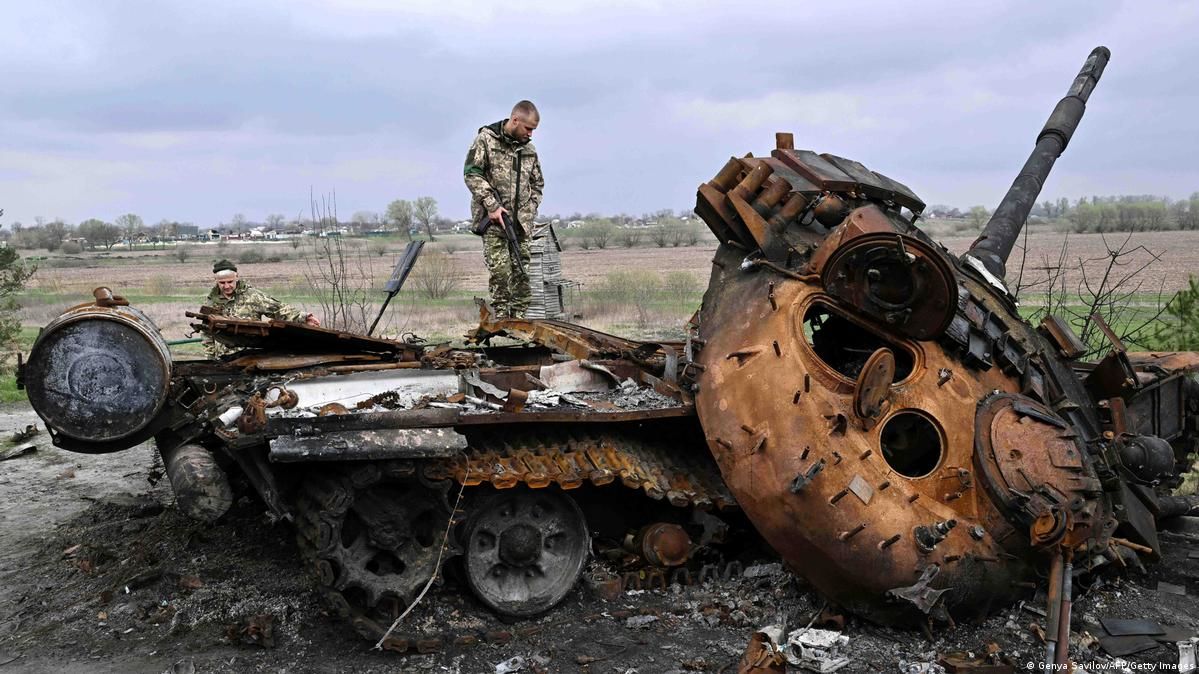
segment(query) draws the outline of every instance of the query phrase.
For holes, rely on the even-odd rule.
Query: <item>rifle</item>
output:
[[[523,273],[528,274],[523,266],[523,260],[521,256],[518,235],[523,238],[523,228],[518,227],[518,223],[514,221],[509,212],[504,212],[501,216],[504,237],[507,241],[510,256],[516,269]],[[516,178],[513,202],[515,207],[519,207],[520,173],[520,164],[521,154],[518,150],[513,159]],[[487,230],[492,224],[488,215],[485,211],[482,221],[472,226],[472,232],[480,236],[485,236]],[[498,191],[493,188],[493,192],[497,200],[502,206],[503,202]]]
[[[504,231],[504,235],[508,243],[509,253],[512,259],[513,265],[523,273],[527,273],[523,266],[523,260],[520,249],[520,243],[517,237],[523,238],[523,228],[519,229],[508,212],[505,212],[501,214]]]

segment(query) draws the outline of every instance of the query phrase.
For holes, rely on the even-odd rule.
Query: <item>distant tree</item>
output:
[[[1181,200],[1171,204],[1169,207],[1170,216],[1174,219],[1176,229],[1185,229],[1188,217],[1188,210],[1189,202],[1185,200]]]
[[[179,262],[184,263],[190,256],[192,251],[191,246],[181,244],[177,244],[174,250],[174,255]]]
[[[642,230],[635,228],[622,228],[619,232],[617,236],[618,241],[627,248],[632,248],[637,246],[640,242],[644,233]]]
[[[1092,230],[1096,225],[1098,221],[1098,207],[1085,202],[1081,202],[1069,213],[1069,219],[1073,224],[1073,231],[1080,233]]]
[[[244,233],[247,225],[247,220],[244,214],[240,213],[235,213],[232,218],[230,224],[231,229],[239,233],[239,235]]]
[[[398,230],[404,234],[406,238],[411,239],[411,230],[413,223],[413,206],[411,202],[403,199],[398,199],[391,202],[387,207],[385,215],[386,221]]]
[[[80,236],[86,239],[89,246],[94,249],[98,245],[104,246],[106,250],[111,250],[112,246],[121,239],[121,229],[116,225],[92,218],[84,221],[78,225],[77,229]]]
[[[1109,231],[1115,228],[1117,220],[1117,210],[1115,205],[1109,202],[1101,201],[1095,201],[1093,198],[1093,202],[1097,203],[1097,216],[1096,231]]]
[[[411,281],[417,291],[427,298],[432,299],[442,299],[452,294],[460,285],[466,276],[450,254],[440,250],[434,250],[421,256],[411,273]]]
[[[426,196],[417,198],[413,205],[413,217],[417,225],[426,231],[430,241],[435,241],[433,230],[433,224],[437,217],[438,213],[437,201],[431,197]]]
[[[38,237],[39,247],[45,248],[49,252],[59,249],[67,235],[67,226],[62,220],[57,219],[43,225]]]
[[[669,240],[672,247],[678,247],[684,243],[688,237],[687,226],[683,223],[672,219],[664,224],[669,233]]]
[[[616,227],[606,220],[599,220],[587,224],[583,228],[582,232],[583,242],[587,248],[593,247],[601,249],[605,249],[612,237],[615,233]]]
[[[1157,231],[1163,229],[1165,223],[1168,215],[1167,207],[1164,201],[1156,201],[1144,203],[1143,220],[1143,224],[1144,228],[1152,231]]]
[[[351,217],[351,222],[357,231],[362,232],[377,227],[381,218],[378,213],[371,211],[357,211]]]
[[[668,227],[662,225],[658,225],[649,230],[649,236],[651,241],[658,247],[662,248],[667,246],[671,240],[671,233]]]
[[[7,246],[0,249],[0,342],[10,348],[21,329],[21,324],[15,313],[21,308],[15,297],[23,290],[26,281],[36,272],[36,266],[24,264],[15,248]],[[0,209],[1,217],[4,209]]]
[[[984,206],[978,205],[970,208],[968,215],[970,222],[976,227],[981,227],[986,221],[989,215],[989,211]]]
[[[154,237],[159,245],[165,249],[166,241],[172,241],[178,238],[180,225],[177,221],[162,219],[154,227]]]
[[[23,227],[15,222],[12,231],[12,241],[13,245],[19,248],[32,250],[41,246],[41,233],[44,221],[44,218],[39,217],[35,218],[36,224],[32,227]]]
[[[267,215],[264,221],[268,228],[274,230],[278,230],[282,228],[286,218],[281,214],[276,213]]]
[[[128,213],[117,217],[114,223],[120,230],[125,235],[129,249],[132,250],[134,240],[144,229],[144,223],[141,217],[135,214]]]

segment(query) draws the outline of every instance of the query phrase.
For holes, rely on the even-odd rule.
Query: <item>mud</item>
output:
[[[406,619],[400,631],[431,636],[495,629],[523,633],[506,643],[448,647],[432,654],[403,656],[371,650],[371,645],[323,609],[300,562],[292,528],[285,522],[271,523],[257,501],[245,495],[219,524],[209,527],[192,523],[172,508],[170,486],[161,479],[148,446],[102,456],[74,454],[53,448],[44,432],[34,438],[38,451],[0,463],[0,674],[7,672],[494,672],[498,663],[523,658],[523,672],[733,672],[754,627],[781,622],[800,628],[818,613],[824,601],[800,580],[768,564],[777,560],[744,554],[740,560],[751,576],[663,590],[629,591],[614,602],[605,602],[580,585],[559,607],[540,619],[510,624],[501,623],[471,598],[452,571]],[[1167,535],[1164,562],[1124,577],[1089,579],[1076,603],[1073,653],[1077,662],[1108,662],[1113,659],[1078,643],[1083,630],[1100,637],[1100,617],[1147,618],[1194,633],[1199,627],[1199,578],[1198,539]],[[842,672],[900,672],[900,663],[929,663],[940,653],[956,650],[979,652],[992,640],[1021,668],[1043,659],[1043,647],[1029,629],[1043,603],[1030,596],[1029,611],[1012,606],[979,625],[935,626],[931,643],[922,633],[881,628],[850,618],[845,626],[851,663]],[[26,405],[0,407],[0,433],[3,437],[38,420]],[[1177,663],[1176,646],[1167,644],[1126,659],[1134,663]],[[1186,588],[1187,597],[1158,591],[1159,580]]]

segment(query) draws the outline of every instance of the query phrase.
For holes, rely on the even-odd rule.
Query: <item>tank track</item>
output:
[[[673,506],[724,510],[738,507],[705,446],[693,452],[681,451],[660,440],[652,440],[633,433],[557,430],[529,430],[503,434],[490,433],[486,438],[473,439],[467,455],[446,461],[427,463],[423,469],[425,477],[432,480],[449,479],[469,487],[487,483],[499,489],[511,488],[519,484],[541,489],[555,483],[564,490],[576,489],[586,483],[601,487],[619,480],[626,487],[642,491],[653,500],[666,500]]]
[[[332,610],[366,639],[379,641],[391,623],[385,616],[399,614],[438,569],[435,560],[441,552],[441,563],[461,553],[452,534],[446,541],[446,551],[439,550],[451,514],[457,527],[465,518],[462,512],[451,512],[449,498],[452,485],[471,487],[486,484],[502,489],[523,485],[536,489],[557,485],[567,491],[587,484],[602,486],[616,482],[678,507],[733,509],[737,506],[706,451],[684,453],[663,442],[624,432],[548,431],[544,429],[497,434],[473,440],[465,455],[451,459],[352,463],[333,470],[326,464],[313,471],[295,498],[297,536],[301,552],[319,584],[322,597]],[[373,546],[392,549],[404,556],[405,570],[384,589],[354,566],[353,545],[344,545],[351,510],[361,509],[355,499],[387,481],[419,492],[420,512],[434,515],[434,540],[420,540],[402,523],[381,523],[386,532],[368,531]],[[501,630],[434,640],[394,634],[382,645],[390,650],[426,652],[449,644],[496,640],[504,635],[521,636],[522,630]],[[407,496],[389,507],[411,501]]]

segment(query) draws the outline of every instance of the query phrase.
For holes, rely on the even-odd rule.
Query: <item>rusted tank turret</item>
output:
[[[1060,602],[1064,567],[1093,568],[1113,561],[1113,542],[1128,539],[1157,550],[1152,513],[1161,512],[1154,490],[1174,484],[1194,440],[1178,422],[1196,408],[1188,378],[1192,364],[1147,375],[1112,334],[1112,354],[1096,365],[1075,362],[1082,352],[1065,322],[1049,319],[1039,330],[1022,320],[1002,281],[1005,260],[1047,173],[1070,139],[1110,54],[1097,47],[1038,137],[1037,147],[980,238],[960,262],[928,238],[915,224],[924,204],[906,186],[843,157],[794,149],[790,134],[780,134],[770,156],[735,158],[698,191],[696,210],[721,241],[693,339],[699,419],[724,479],[751,521],[794,570],[807,577],[835,602],[878,620],[901,623],[918,616],[959,617],[1001,605],[1039,567],[1052,567]],[[1175,420],[1160,425],[1152,409],[1162,397],[1188,401]]]

